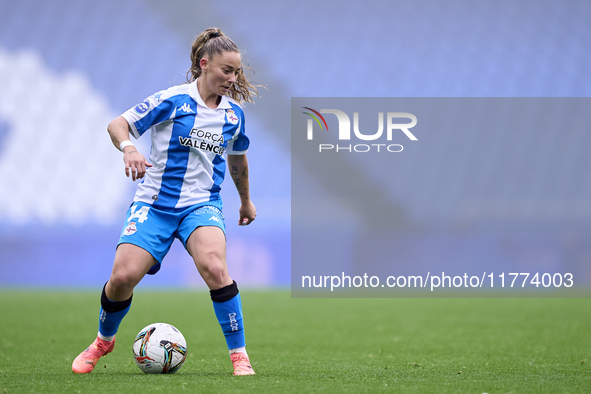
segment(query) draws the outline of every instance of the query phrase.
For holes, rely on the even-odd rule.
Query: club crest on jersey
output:
[[[150,108],[150,104],[148,100],[145,100],[145,101],[135,106],[134,109],[138,114],[144,114]]]
[[[135,233],[137,231],[136,224],[135,222],[130,222],[127,226],[124,231],[124,235],[131,235]]]
[[[234,125],[238,123],[239,119],[236,115],[234,111],[230,109],[226,110],[227,115],[227,119],[229,123],[234,124]]]

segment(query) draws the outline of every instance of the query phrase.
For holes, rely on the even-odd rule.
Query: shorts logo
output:
[[[211,214],[212,216],[213,217],[208,220],[214,220],[219,219],[223,220],[224,216],[222,211],[216,207],[214,206],[207,205],[199,208],[194,212],[198,215],[203,214],[201,215]],[[214,216],[217,219],[213,219]]]
[[[130,222],[125,229],[123,235],[131,235],[135,233],[137,231],[136,224],[135,222]]]
[[[235,114],[233,110],[226,110],[228,122],[229,122],[234,125],[238,123],[239,119],[238,118]]]
[[[212,218],[211,216],[209,220],[211,220],[209,221],[213,220],[217,222],[221,222],[220,221],[216,216],[212,216]]]
[[[144,114],[150,108],[150,104],[148,100],[147,100],[142,103],[138,104],[134,109],[138,114]]]

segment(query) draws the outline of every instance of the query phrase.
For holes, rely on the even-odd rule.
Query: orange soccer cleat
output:
[[[243,353],[234,353],[230,355],[231,359],[234,369],[233,375],[239,376],[250,375],[254,375],[255,373],[250,363],[249,359],[247,355]]]
[[[114,349],[115,339],[109,342],[97,337],[94,342],[73,361],[72,368],[73,372],[78,373],[88,373],[92,371],[101,357],[109,353]]]

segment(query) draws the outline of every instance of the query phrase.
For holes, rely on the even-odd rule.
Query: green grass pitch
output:
[[[76,375],[70,371],[72,359],[93,340],[97,329],[99,290],[91,292],[1,290],[0,295],[0,392],[5,393],[37,392],[76,393],[113,392],[130,393],[161,392],[223,392],[240,393],[293,392],[508,393],[554,393],[591,391],[591,304],[588,299],[291,299],[288,291],[259,291],[244,289],[242,293],[249,356],[258,375],[234,378],[222,335],[206,292],[136,290],[131,310],[121,326],[114,352],[102,359],[92,374]],[[188,342],[188,357],[182,369],[176,375],[145,375],[136,367],[131,350],[133,339],[140,329],[152,322],[170,322],[182,331]]]

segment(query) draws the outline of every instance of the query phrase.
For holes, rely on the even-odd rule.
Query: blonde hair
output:
[[[200,64],[201,59],[206,55],[210,61],[215,54],[220,54],[224,51],[236,52],[240,54],[240,51],[234,42],[219,29],[220,28],[208,28],[195,38],[191,50],[191,66],[187,73],[187,83],[193,82],[201,75],[202,71]],[[262,86],[253,84],[249,80],[253,73],[254,75],[254,70],[243,63],[238,71],[236,81],[231,87],[227,94],[239,103],[244,101],[252,103],[253,101],[252,96],[258,96],[258,92],[257,88]],[[249,70],[249,76],[245,76],[244,69]]]

